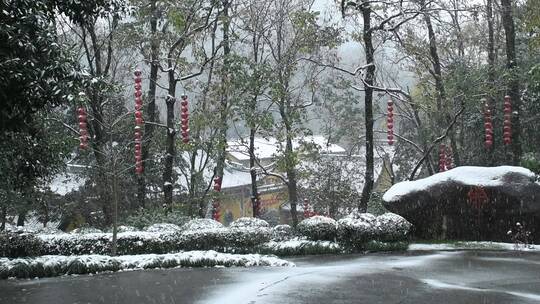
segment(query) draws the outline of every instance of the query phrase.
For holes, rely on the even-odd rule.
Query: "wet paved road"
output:
[[[269,303],[436,303],[472,303],[476,304],[499,303],[540,303],[540,254],[523,252],[486,252],[461,251],[457,252],[409,252],[401,254],[381,254],[334,256],[315,256],[291,259],[298,265],[293,268],[216,268],[153,270],[103,274],[90,276],[74,276],[29,280],[0,280],[0,303],[48,303],[52,304],[75,303],[118,303],[124,304],[147,303],[220,303],[248,304]]]

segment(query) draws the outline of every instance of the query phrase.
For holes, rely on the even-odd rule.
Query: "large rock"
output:
[[[465,167],[460,167],[419,180],[402,182],[394,185],[383,196],[384,205],[390,211],[401,215],[415,226],[415,236],[425,239],[456,239],[510,241],[507,231],[514,226],[517,221],[525,225],[525,229],[530,230],[535,241],[540,241],[540,186],[535,180],[535,175],[530,170],[520,167],[503,166],[499,167]]]

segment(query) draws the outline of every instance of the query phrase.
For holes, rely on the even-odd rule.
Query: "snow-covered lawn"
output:
[[[0,278],[14,277],[19,278],[46,277],[70,274],[84,274],[108,271],[180,267],[208,267],[221,266],[228,267],[235,266],[242,267],[261,266],[294,267],[294,263],[273,256],[256,254],[232,254],[222,253],[211,251],[191,251],[167,254],[126,255],[113,257],[104,255],[86,255],[72,256],[50,255],[28,258],[20,258],[14,259],[0,258]]]
[[[429,251],[452,250],[506,250],[529,251],[540,251],[540,245],[525,245],[521,244],[517,246],[513,243],[494,242],[484,241],[458,241],[460,242],[431,244],[427,243],[414,243],[409,245],[408,250],[415,251]]]

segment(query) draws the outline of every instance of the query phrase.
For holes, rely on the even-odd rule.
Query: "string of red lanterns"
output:
[[[393,101],[391,100],[390,99],[387,103],[387,137],[388,143],[389,145],[393,145],[394,141],[393,124]]]
[[[453,152],[451,146],[447,146],[446,148],[446,152],[445,161],[446,170],[449,170],[453,168]]]
[[[504,98],[504,110],[503,131],[503,142],[506,146],[507,145],[511,143],[511,121],[512,109],[511,100],[510,96],[506,95]]]
[[[212,204],[212,218],[217,221],[219,221],[221,216],[220,211],[220,204],[219,199],[215,198]],[[217,193],[221,192],[221,190],[222,178],[218,176],[214,178],[214,191],[219,192]]]
[[[84,107],[80,107],[77,109],[78,115],[79,133],[79,137],[80,143],[79,145],[80,149],[86,149],[88,146],[88,138],[87,119],[87,115],[86,110]]]
[[[488,149],[492,147],[493,143],[493,131],[492,118],[491,111],[487,102],[485,102],[484,107],[484,117],[485,137],[485,145],[486,149]]]
[[[446,146],[443,144],[440,145],[439,154],[439,172],[443,172],[446,171]]]
[[[189,143],[189,121],[188,104],[187,95],[183,95],[182,97],[181,106],[181,130],[182,140],[185,144]]]
[[[312,217],[318,214],[316,212],[315,213],[311,205],[308,200],[309,199],[304,199],[303,206],[303,215],[304,219]]]
[[[137,174],[142,174],[144,170],[143,166],[142,153],[142,129],[141,127],[144,123],[142,110],[143,106],[142,97],[142,84],[141,71],[137,69],[134,71],[135,79],[135,124],[136,122],[135,131],[135,169]]]

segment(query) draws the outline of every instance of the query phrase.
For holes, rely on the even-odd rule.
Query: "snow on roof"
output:
[[[258,159],[265,159],[272,158],[279,153],[279,142],[274,138],[266,138],[256,137],[254,141],[255,143],[255,150],[254,152]],[[239,139],[240,140],[229,141],[228,144],[227,151],[230,155],[239,160],[249,160],[249,144],[247,141],[243,141]]]
[[[245,171],[237,170],[233,168],[229,167],[225,167],[223,174],[222,183],[222,189],[251,184],[251,177],[249,172]],[[205,180],[210,180],[213,175],[213,171],[215,164],[213,160],[209,160],[209,162],[204,169],[203,176]],[[197,170],[202,170],[202,164],[204,163],[207,156],[205,152],[199,149],[195,163],[195,165]],[[174,167],[175,171],[177,172],[178,176],[176,183],[186,188],[187,188],[188,182],[185,176],[182,171],[179,167]],[[184,159],[187,164],[190,160],[190,153],[184,151],[181,155]]]
[[[328,154],[336,154],[345,153],[347,150],[336,144],[328,143],[328,140],[323,136],[318,135],[316,136],[307,136],[293,140],[293,149],[299,149],[302,145],[309,144],[314,144],[319,147],[321,153]],[[267,138],[255,137],[255,155],[260,159],[268,159],[280,154],[280,145],[283,145],[276,138]],[[229,141],[228,143],[227,152],[236,159],[241,161],[244,160],[249,160],[249,143],[245,140],[238,139],[240,140]]]
[[[52,192],[64,196],[69,193],[77,190],[85,184],[86,179],[81,177],[76,174],[70,173],[62,173],[56,175],[53,179],[51,183],[48,185]]]
[[[515,173],[525,175],[534,180],[535,174],[526,168],[511,166],[488,167],[462,166],[418,180],[401,182],[394,185],[383,195],[383,200],[387,202],[393,202],[398,201],[401,197],[416,191],[425,190],[437,184],[449,181],[454,181],[467,186],[478,186],[489,187],[501,185],[503,182],[500,178],[509,173]]]

